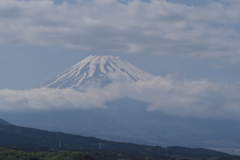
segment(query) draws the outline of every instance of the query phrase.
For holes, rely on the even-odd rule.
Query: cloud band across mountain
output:
[[[233,85],[231,86],[220,83],[214,83],[206,80],[192,81],[180,81],[175,78],[169,76],[167,77],[156,77],[150,80],[133,82],[131,83],[113,83],[103,88],[89,88],[84,92],[79,92],[73,89],[64,89],[42,88],[22,91],[20,90],[13,90],[5,89],[0,91],[0,108],[1,112],[6,111],[12,111],[13,112],[25,110],[45,110],[68,109],[86,109],[103,108],[107,109],[104,103],[123,97],[128,97],[147,102],[146,111],[155,112],[160,112],[167,115],[172,115],[184,117],[189,117],[221,119],[223,118],[230,119],[239,119],[240,109],[240,94],[237,85]]]

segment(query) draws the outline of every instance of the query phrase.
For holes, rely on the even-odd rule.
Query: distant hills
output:
[[[69,134],[58,132],[53,132],[42,130],[36,129],[17,126],[11,124],[1,119],[0,120],[0,146],[26,150],[27,151],[55,151],[59,150],[78,151],[93,153],[119,153],[128,155],[158,157],[163,156],[167,156],[176,155],[189,157],[196,158],[202,158],[217,157],[228,156],[228,154],[211,150],[205,149],[193,149],[181,147],[171,147],[165,148],[158,146],[141,145],[130,143],[123,143],[111,141],[103,140],[98,138],[81,136]]]

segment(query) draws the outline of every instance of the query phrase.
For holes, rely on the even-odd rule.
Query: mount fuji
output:
[[[169,146],[202,147],[240,155],[240,139],[239,135],[240,131],[239,125],[239,121],[235,121],[222,119],[201,119],[192,117],[172,116],[161,112],[157,112],[147,110],[150,103],[129,97],[125,94],[121,94],[118,98],[108,99],[102,103],[104,103],[105,108],[93,108],[85,109],[77,108],[68,109],[68,103],[64,103],[65,108],[46,110],[32,110],[21,112],[5,113],[1,112],[1,117],[13,124],[29,127],[43,129],[53,131],[57,131],[86,136],[102,138],[103,139],[124,142],[131,142],[141,144],[159,145],[165,147]],[[83,95],[82,99],[84,99],[84,94],[88,94],[94,98],[94,94],[100,94],[104,91],[110,89],[106,85],[124,83],[118,86],[129,86],[124,84],[148,80],[155,77],[149,74],[117,56],[89,56],[71,67],[57,76],[43,86],[55,90],[66,89],[68,91],[81,92],[80,96]],[[95,87],[91,89],[85,91],[89,87]],[[112,94],[111,89],[108,94]],[[0,120],[0,124],[5,122]],[[100,92],[95,93],[96,90]],[[63,102],[65,97],[63,96]]]
[[[153,76],[146,72],[133,65],[127,61],[117,56],[88,56],[88,57],[77,63],[71,67],[60,74],[55,78],[46,84],[45,87],[54,88],[72,88],[78,90],[88,87],[103,87],[113,82],[122,82],[120,83],[134,82],[140,80],[147,80],[153,78]]]

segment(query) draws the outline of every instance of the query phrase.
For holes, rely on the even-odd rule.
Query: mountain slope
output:
[[[116,152],[120,151],[124,153],[125,152],[131,152],[134,154],[139,154],[142,152],[149,154],[147,150],[161,154],[165,153],[163,147],[154,147],[145,145],[141,145],[126,143],[121,143],[110,141],[103,140],[98,138],[81,136],[59,132],[52,132],[43,130],[24,127],[17,126],[13,125],[6,125],[0,124],[0,146],[9,147],[19,148],[28,150],[51,149],[57,149],[87,151],[99,151],[97,150]],[[101,148],[98,147],[101,145]]]
[[[0,118],[0,125],[11,125],[11,124],[4,120]]]
[[[70,88],[79,89],[90,86],[93,87],[102,87],[107,85],[113,82],[132,82],[140,80],[144,80],[151,79],[153,76],[146,72],[129,63],[128,61],[124,60],[117,56],[88,56],[88,57],[77,63],[70,68],[60,74],[55,78],[49,82],[44,86],[54,88]]]
[[[152,156],[157,157],[166,155],[166,149],[158,146],[139,145],[130,143],[122,143],[104,140],[96,138],[90,137],[86,137],[69,134],[62,133],[58,132],[51,132],[42,130],[23,127],[12,125],[6,125],[0,124],[0,146],[9,147],[13,147],[18,149],[35,150],[53,150],[51,149],[59,150],[57,149],[66,150],[72,150],[94,152],[113,152],[117,153],[137,155],[148,156]],[[222,153],[206,149],[192,149],[180,147],[168,147],[168,155],[179,155],[197,158],[217,157],[226,156],[229,154]]]

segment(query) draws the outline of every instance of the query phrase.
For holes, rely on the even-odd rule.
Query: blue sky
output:
[[[237,106],[240,104],[235,96],[238,92],[239,83],[240,39],[240,15],[239,11],[240,2],[235,0],[155,0],[148,1],[132,0],[119,1],[111,0],[63,0],[59,1],[45,0],[0,0],[0,72],[1,78],[0,83],[1,95],[11,95],[10,91],[23,96],[19,92],[23,91],[30,92],[45,82],[77,62],[90,55],[115,55],[120,56],[142,69],[154,75],[163,77],[160,81],[165,82],[169,80],[169,84],[174,88],[174,94],[188,95],[183,88],[179,89],[178,84],[188,87],[195,83],[194,99],[189,99],[189,103],[185,102],[181,105],[191,106],[205,93],[214,93],[214,99],[208,100],[210,105],[221,98],[222,112],[226,111],[225,104],[233,105],[232,111],[240,110]],[[157,91],[153,94],[170,94]],[[152,105],[158,110],[155,100]],[[10,102],[1,97],[5,103]],[[206,109],[204,113],[210,111]]]

